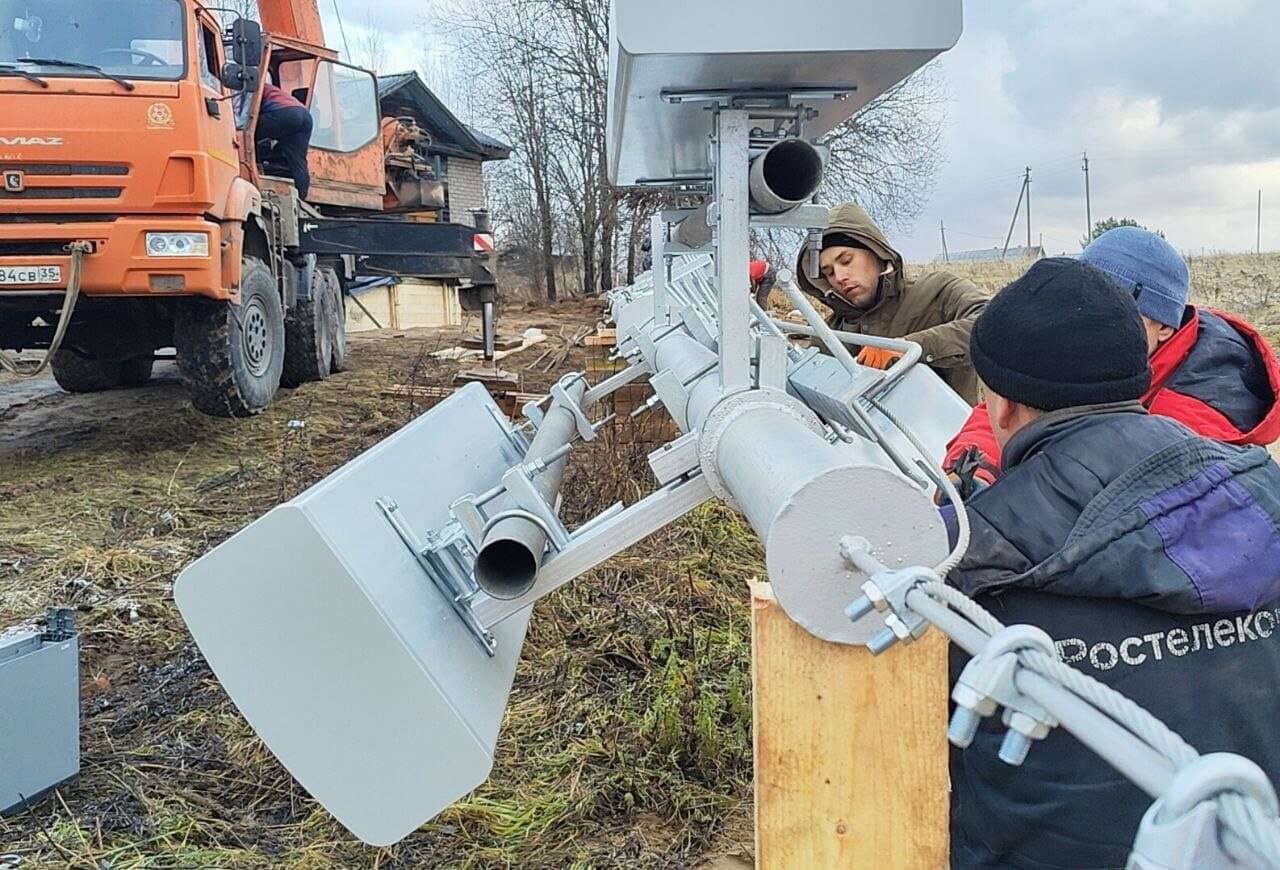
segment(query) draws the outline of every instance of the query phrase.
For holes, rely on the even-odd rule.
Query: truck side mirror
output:
[[[237,18],[231,26],[232,50],[232,59],[243,68],[256,68],[260,66],[264,48],[264,41],[261,27],[257,22],[244,18]]]
[[[221,83],[231,91],[238,92],[245,90],[247,82],[245,68],[235,61],[227,61],[223,65],[219,76]]]

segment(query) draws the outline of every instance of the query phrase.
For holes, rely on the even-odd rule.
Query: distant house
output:
[[[486,208],[484,193],[483,163],[507,159],[512,151],[510,146],[462,123],[425,84],[415,71],[378,77],[378,87],[382,116],[387,117],[412,116],[430,135],[431,141],[426,150],[428,156],[432,158],[438,180],[444,183],[446,190],[446,208],[440,220],[471,224],[471,211]]]
[[[1002,255],[1002,247],[968,251],[950,252],[948,262],[956,263],[961,262],[984,262],[1006,260],[1012,261],[1023,260],[1037,260],[1046,256],[1042,246],[1026,247],[1009,247],[1007,252]],[[944,257],[936,257],[935,262],[943,262]]]

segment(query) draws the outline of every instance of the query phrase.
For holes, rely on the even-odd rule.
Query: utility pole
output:
[[[1261,222],[1262,200],[1262,190],[1259,188],[1258,195],[1257,220],[1257,233],[1256,252],[1259,256],[1261,252]]]
[[[949,263],[949,253],[947,247],[945,232],[945,225],[944,221],[940,221],[940,228],[943,252],[944,254],[944,262]]]
[[[1028,185],[1029,169],[1027,175],[1024,175],[1018,198],[1011,223],[1001,255],[1001,260],[1005,259],[1016,223],[1022,206],[1023,197],[1028,194]]]
[[[1028,166],[1025,171],[1026,203],[1026,216],[1027,238],[1026,250],[1028,255],[1032,246],[1032,224],[1031,201],[1031,168]]]
[[[1087,223],[1085,236],[1086,246],[1092,240],[1093,228],[1091,213],[1090,181],[1089,174],[1089,162],[1086,150],[1083,154],[1083,167],[1085,187],[1086,203],[1086,219]]]

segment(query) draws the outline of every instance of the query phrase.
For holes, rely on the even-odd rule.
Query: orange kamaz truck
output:
[[[173,347],[182,379],[196,408],[213,415],[246,416],[266,408],[279,388],[325,377],[346,365],[344,289],[362,274],[384,274],[389,263],[400,273],[454,279],[464,290],[464,304],[492,300],[493,281],[473,226],[423,221],[443,204],[441,189],[418,147],[424,137],[411,120],[381,117],[374,74],[342,62],[325,44],[315,0],[261,0],[259,23],[191,0],[0,0],[0,364],[28,375],[9,352],[39,351],[63,389],[89,391],[145,383],[160,352]],[[267,81],[305,104],[314,122],[308,160],[312,181],[306,202],[254,131]]]

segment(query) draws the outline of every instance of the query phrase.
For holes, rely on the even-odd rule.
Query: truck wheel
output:
[[[331,279],[328,285],[326,298],[329,300],[327,310],[327,321],[331,337],[330,341],[332,350],[331,361],[331,372],[345,372],[347,365],[346,298],[336,271],[326,270]]]
[[[295,387],[307,382],[323,380],[330,373],[332,353],[332,331],[329,325],[331,304],[328,289],[331,270],[318,268],[314,273],[311,299],[298,301],[288,315],[285,324],[286,335],[285,356],[282,384],[288,387]]]
[[[179,308],[175,323],[175,340],[180,375],[196,409],[213,416],[244,417],[260,413],[274,398],[279,386],[284,362],[285,338],[283,307],[275,280],[269,268],[258,258],[246,257],[243,262],[239,305],[193,299]]]
[[[120,384],[122,363],[115,361],[90,359],[82,357],[69,350],[62,349],[56,352],[51,363],[52,372],[56,381],[62,389],[73,393],[102,391],[114,388]]]
[[[152,377],[154,364],[154,358],[150,355],[130,359],[120,363],[120,385],[127,387],[138,387],[146,385]]]

